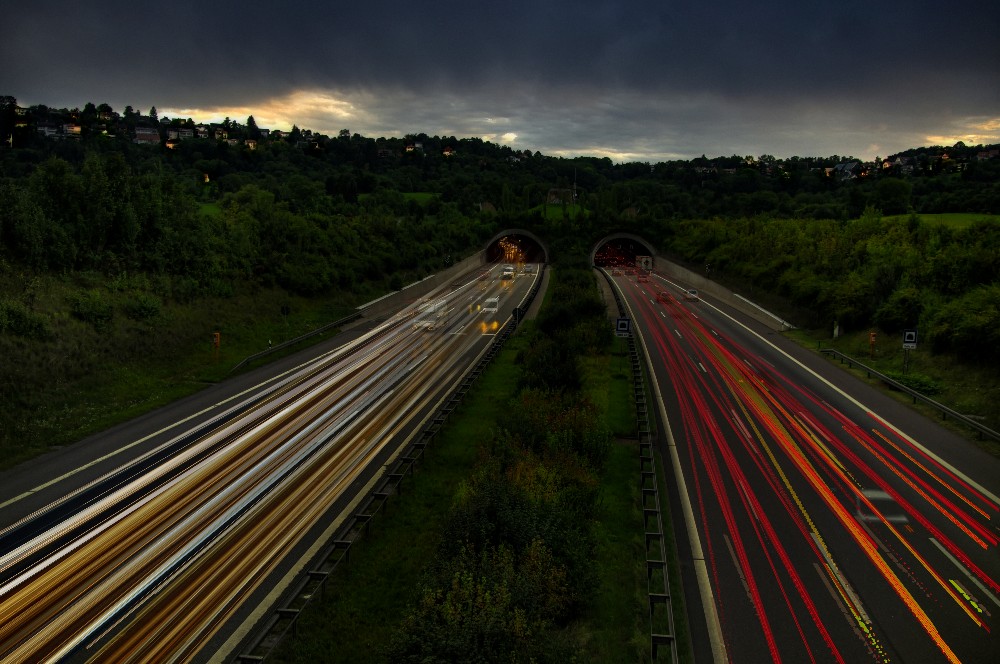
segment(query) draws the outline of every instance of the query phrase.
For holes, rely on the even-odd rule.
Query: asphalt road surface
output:
[[[0,658],[3,662],[208,660],[225,657],[274,598],[273,588],[308,556],[310,539],[350,507],[480,355],[539,274],[501,279],[498,265],[470,275],[389,316],[318,347],[20,467],[0,478]],[[486,311],[482,303],[498,296],[497,311]]]
[[[994,632],[1000,612],[1000,463],[967,441],[888,398],[824,361],[720,304],[687,294],[686,286],[652,275],[648,281],[623,274],[611,277],[622,293],[651,364],[664,420],[658,440],[670,470],[674,529],[680,534],[685,589],[698,661],[767,662],[1000,662],[1000,640]]]

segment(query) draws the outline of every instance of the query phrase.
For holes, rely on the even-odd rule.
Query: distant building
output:
[[[160,143],[160,137],[158,129],[154,127],[137,126],[135,129],[135,135],[134,142],[138,144],[144,144],[151,145]]]
[[[168,140],[178,140],[176,141],[193,139],[195,134],[195,130],[189,127],[170,127],[167,131],[167,136]]]

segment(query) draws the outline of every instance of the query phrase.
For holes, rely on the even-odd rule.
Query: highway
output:
[[[499,265],[488,267],[412,305],[350,342],[246,391],[203,421],[195,422],[152,448],[135,447],[135,456],[99,476],[71,485],[41,475],[33,480],[56,498],[25,513],[24,505],[42,491],[0,496],[0,660],[5,662],[78,661],[183,661],[205,656],[204,651],[283,562],[285,558],[335,505],[344,505],[363,477],[375,475],[486,347],[541,272],[501,281]],[[498,312],[483,312],[483,300],[499,296]]]
[[[859,381],[823,377],[844,372],[829,364],[811,368],[720,303],[686,294],[686,286],[652,274],[647,280],[616,270],[612,280],[623,296],[650,363],[661,412],[659,440],[671,489],[671,510],[679,548],[697,661],[768,662],[1000,662],[1000,638],[995,632],[1000,614],[1000,465],[996,459],[925,418],[887,406],[870,407],[872,390]]]

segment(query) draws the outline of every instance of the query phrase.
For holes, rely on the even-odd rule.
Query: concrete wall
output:
[[[686,288],[694,288],[699,291],[715,298],[775,330],[780,331],[792,327],[788,323],[721,285],[708,279],[704,276],[669,261],[661,256],[655,256],[656,272],[673,281],[678,282]]]

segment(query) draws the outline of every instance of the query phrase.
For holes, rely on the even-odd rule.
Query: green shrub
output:
[[[97,328],[101,328],[107,325],[113,319],[114,311],[113,303],[100,291],[96,289],[74,294],[69,297],[71,313],[77,318],[93,325]]]
[[[0,333],[8,333],[18,336],[30,338],[44,338],[48,336],[49,332],[46,320],[41,316],[34,313],[24,305],[18,302],[0,301]]]
[[[172,291],[173,296],[178,302],[185,303],[190,302],[196,298],[201,292],[201,286],[198,280],[187,276],[183,276],[174,279]]]
[[[936,380],[926,375],[911,372],[905,373],[894,371],[886,371],[885,375],[903,385],[924,395],[931,396],[941,393],[942,387]]]
[[[156,296],[146,293],[139,293],[125,301],[124,310],[127,317],[134,320],[148,320],[158,316],[161,309],[161,302]]]

